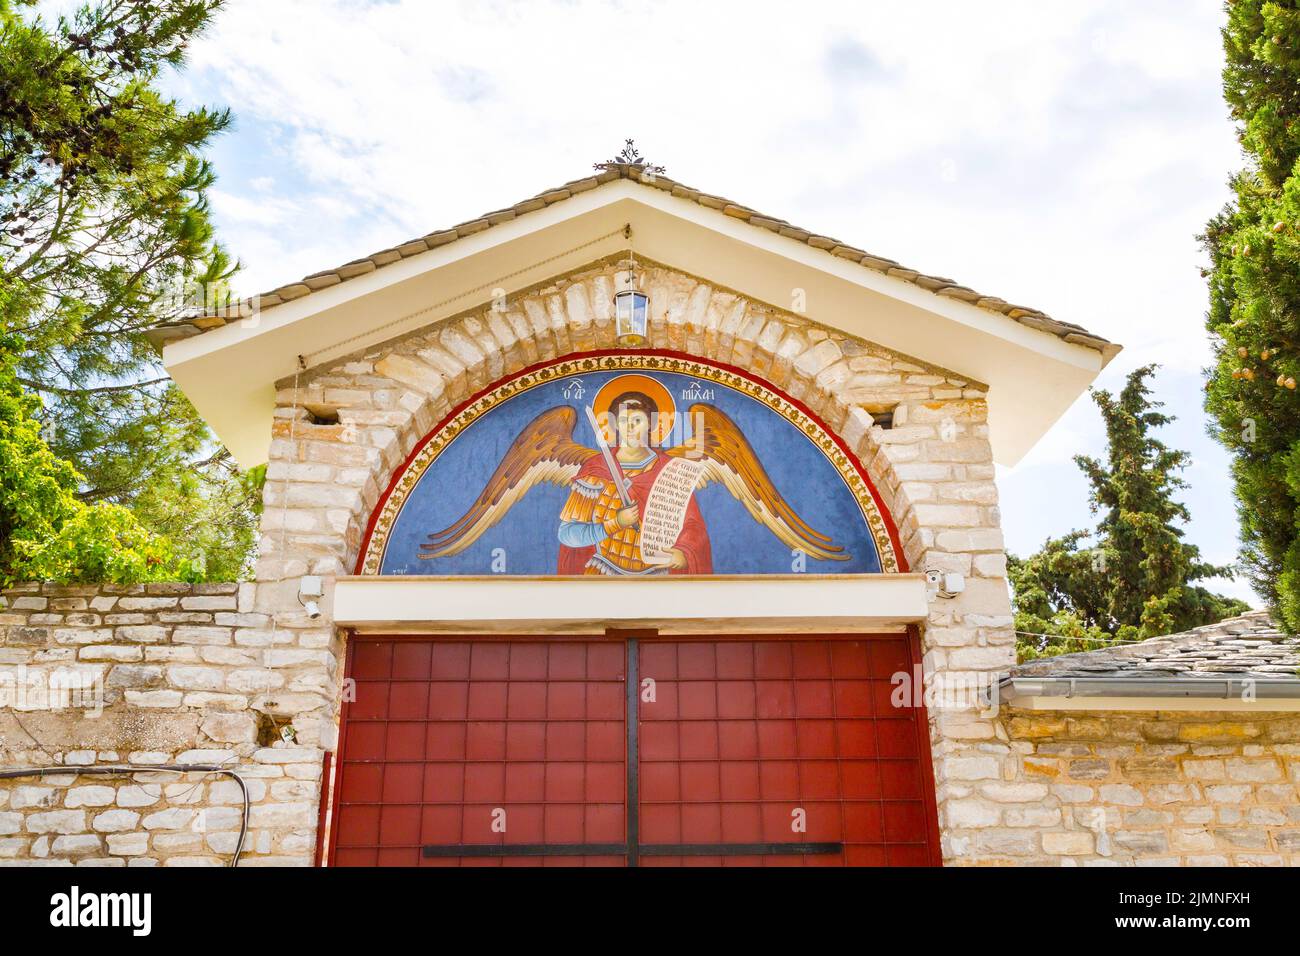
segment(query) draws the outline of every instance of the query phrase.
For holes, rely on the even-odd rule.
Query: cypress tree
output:
[[[1096,648],[1114,642],[1138,640],[1214,622],[1248,609],[1244,603],[1213,593],[1193,582],[1211,577],[1232,575],[1231,569],[1204,563],[1196,546],[1184,541],[1182,526],[1191,518],[1185,505],[1174,496],[1187,485],[1179,474],[1188,462],[1188,453],[1167,447],[1152,432],[1173,420],[1152,397],[1147,381],[1156,370],[1152,364],[1134,370],[1117,396],[1100,389],[1091,394],[1103,417],[1107,440],[1105,460],[1079,455],[1074,459],[1090,483],[1089,507],[1100,519],[1092,532],[1077,531],[1048,541],[1040,551],[1025,559],[1009,558],[1009,573],[1015,596],[1016,627],[1022,634],[1018,643],[1021,659]]]
[[[1237,0],[1226,5],[1224,91],[1248,165],[1230,180],[1236,197],[1210,221],[1201,239],[1210,259],[1208,328],[1215,348],[1215,363],[1208,371],[1206,406],[1214,421],[1210,432],[1230,450],[1242,541],[1242,562],[1256,590],[1270,605],[1281,625],[1293,633],[1300,629],[1300,359],[1300,149],[1300,12],[1295,1]]]

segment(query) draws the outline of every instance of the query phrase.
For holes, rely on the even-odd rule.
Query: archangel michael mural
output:
[[[704,364],[636,354],[595,363],[571,360],[503,384],[444,425],[415,456],[379,513],[365,556],[368,574],[703,575],[727,573],[858,573],[897,569],[891,547],[882,568],[880,541],[890,546],[880,513],[847,457],[796,407],[755,382]]]

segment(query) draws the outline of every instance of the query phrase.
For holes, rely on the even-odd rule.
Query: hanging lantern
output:
[[[641,292],[630,289],[618,292],[615,296],[615,310],[617,342],[620,346],[633,347],[641,347],[647,344],[648,314],[648,296]]]
[[[623,235],[629,241],[628,254],[629,259],[627,271],[620,274],[616,282],[627,287],[615,294],[616,341],[619,346],[638,348],[648,345],[648,295],[637,290],[640,285],[635,254],[632,245],[632,228],[630,222],[624,226]]]

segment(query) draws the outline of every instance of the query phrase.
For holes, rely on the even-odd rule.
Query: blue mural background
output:
[[[412,490],[390,531],[380,568],[382,574],[481,575],[493,573],[494,551],[504,549],[504,575],[554,575],[559,551],[558,516],[568,493],[568,488],[542,484],[528,492],[501,521],[461,554],[421,560],[419,547],[431,533],[450,526],[469,508],[524,426],[543,411],[559,405],[573,405],[580,413],[574,439],[594,449],[597,441],[582,411],[602,385],[626,371],[604,371],[557,379],[510,398],[472,422],[441,452]],[[675,445],[682,439],[683,419],[693,399],[681,397],[691,386],[713,390],[709,402],[725,412],[741,429],[779,492],[814,529],[829,536],[850,554],[849,561],[806,560],[806,573],[879,573],[879,554],[856,499],[834,466],[806,435],[763,403],[717,383],[674,373],[645,372],[669,389],[678,405],[677,423],[667,445]],[[748,514],[746,508],[718,483],[697,491],[695,497],[708,528],[714,574],[787,574],[793,571],[791,550]]]

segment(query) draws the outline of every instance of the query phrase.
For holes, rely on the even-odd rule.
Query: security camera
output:
[[[958,572],[946,572],[939,569],[926,569],[927,590],[930,595],[951,599],[965,590],[965,576]]]
[[[319,576],[309,575],[301,578],[298,596],[299,603],[303,606],[311,620],[316,620],[322,617],[322,611],[316,599],[323,596],[323,582]]]

